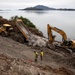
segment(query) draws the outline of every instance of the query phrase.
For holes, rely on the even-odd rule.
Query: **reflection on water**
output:
[[[44,36],[48,37],[47,36],[47,24],[49,24],[63,30],[66,32],[68,38],[75,39],[75,11],[0,11],[0,16],[4,16],[3,17],[8,19],[13,16],[17,15],[18,16],[22,16],[27,18],[35,24],[37,28],[43,32]],[[57,34],[59,33],[54,32],[54,33],[57,37],[56,36],[56,40],[61,40],[62,39],[61,35]]]
[[[39,10],[25,10],[26,13],[35,13],[40,15],[45,14],[47,14],[49,12],[42,10],[37,11]]]

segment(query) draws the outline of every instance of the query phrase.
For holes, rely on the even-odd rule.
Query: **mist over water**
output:
[[[33,21],[33,25],[34,23],[38,29],[43,32],[44,36],[47,37],[47,24],[51,24],[50,25],[58,28],[63,30],[64,32],[65,30],[65,34],[66,33],[68,38],[73,39],[75,39],[75,11],[17,11],[14,10],[10,11],[0,11],[0,16],[2,16],[7,19],[10,19],[10,17],[18,15],[16,16],[22,16],[28,18],[32,23]],[[61,41],[62,40],[62,36],[59,34],[53,31],[53,34],[56,35],[56,40]]]

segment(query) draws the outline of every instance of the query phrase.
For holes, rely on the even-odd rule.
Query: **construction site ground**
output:
[[[28,46],[26,44],[22,44],[15,41],[9,38],[4,37],[0,36],[0,75],[75,75],[75,53],[69,53],[66,51],[62,51],[64,50],[60,48],[53,50],[47,48],[43,48]],[[38,56],[38,61],[36,62],[34,62],[34,51],[37,51],[39,53],[41,49],[45,52],[44,53],[43,61],[40,60],[40,56]]]

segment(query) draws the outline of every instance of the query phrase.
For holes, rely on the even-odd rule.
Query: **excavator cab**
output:
[[[13,28],[12,29],[11,25],[7,24],[3,24],[0,28],[0,32],[1,36],[4,36],[2,37],[7,36],[8,36],[11,30],[12,32]]]

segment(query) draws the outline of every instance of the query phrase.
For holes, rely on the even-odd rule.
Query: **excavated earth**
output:
[[[0,36],[0,75],[75,75],[75,53],[73,52],[71,52],[67,50],[60,47],[55,47],[52,45],[51,44],[50,49],[45,47],[42,47],[44,48],[30,46],[25,43],[26,44],[22,44],[15,41],[10,38]],[[42,51],[43,49],[44,53],[43,61],[40,60],[40,56],[38,56],[38,61],[36,62],[34,62],[35,57],[34,56],[34,51],[37,51],[39,54],[41,49]],[[8,20],[4,19],[0,19],[0,25],[4,24],[2,23],[6,23],[10,24]],[[36,30],[36,34],[42,36],[42,32],[40,35],[40,33],[38,34]],[[34,31],[30,29],[30,31],[34,32]]]
[[[62,48],[54,49],[43,48],[28,46],[29,45],[19,43],[9,38],[4,37],[0,36],[0,75],[75,75],[75,53],[69,53],[63,49]],[[34,62],[34,51],[37,51],[39,53],[41,49],[42,51],[43,49],[44,53],[43,61],[40,60],[40,56],[38,56],[38,61],[36,62]]]

